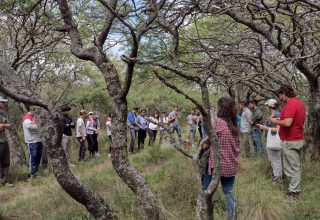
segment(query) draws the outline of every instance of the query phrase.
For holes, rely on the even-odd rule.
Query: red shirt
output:
[[[239,136],[234,136],[231,132],[225,120],[218,118],[216,126],[216,132],[219,144],[220,144],[221,148],[222,157],[221,166],[221,176],[225,177],[229,177],[236,176],[238,170],[240,157],[239,138]]]
[[[280,129],[280,136],[281,140],[286,141],[299,141],[304,139],[304,132],[303,128],[305,120],[306,114],[306,108],[304,104],[301,101],[294,97],[287,100],[287,101],[283,107],[282,112],[281,110],[280,120],[284,120],[286,118],[293,118],[292,126],[286,127],[281,126]]]

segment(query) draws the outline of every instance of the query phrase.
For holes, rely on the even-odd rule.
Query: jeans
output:
[[[254,148],[255,154],[256,155],[262,156],[264,154],[264,150],[262,142],[262,130],[260,129],[254,129],[251,134]]]
[[[224,177],[222,176],[220,180],[221,181],[222,189],[223,192],[226,199],[226,208],[228,215],[228,220],[234,220],[235,218],[235,204],[236,206],[235,198],[232,191],[233,191],[233,187],[235,179],[235,176],[231,177]],[[207,167],[205,173],[202,177],[202,181],[203,189],[206,190],[210,184],[212,177],[213,176],[208,174],[208,170]]]
[[[231,177],[221,177],[221,180],[222,190],[226,199],[226,207],[228,215],[228,220],[232,220],[235,219],[235,204],[236,206],[235,198],[233,194],[233,187],[235,180],[235,176]]]
[[[68,162],[70,162],[71,158],[72,150],[73,139],[72,136],[68,136],[64,135],[62,138],[62,146],[65,152]]]
[[[77,137],[78,140],[80,144],[79,153],[79,161],[83,161],[85,157],[86,146],[85,145],[85,140],[81,140],[83,139],[81,137]]]
[[[203,124],[201,126],[200,124],[201,130],[202,137],[205,137],[206,135],[205,127]]]
[[[99,148],[98,143],[98,134],[96,133],[95,132],[92,136],[93,144],[93,151],[94,153],[98,153]]]
[[[130,142],[129,151],[132,152],[134,151],[134,145],[136,134],[136,129],[134,128],[129,128],[130,136]]]
[[[167,131],[165,130],[161,130],[160,128],[160,139],[159,143],[161,144],[162,142],[167,140]]]
[[[195,141],[195,135],[196,129],[195,131],[195,126],[188,126],[187,131],[187,138],[193,145]]]
[[[157,130],[153,130],[149,128],[148,128],[147,132],[148,130],[149,140],[149,146],[153,146],[156,138],[157,132]]]
[[[31,172],[32,175],[36,174],[38,170],[42,155],[42,144],[41,142],[37,142],[35,143],[27,143],[29,154],[29,164]]]
[[[173,144],[175,141],[174,136],[174,132],[175,130],[178,135],[179,143],[181,146],[183,143],[183,138],[182,140],[180,125],[178,124],[174,124],[176,125],[170,125],[170,144]]]
[[[93,134],[87,134],[86,138],[87,140],[88,150],[90,155],[94,155],[94,147]]]
[[[252,138],[249,136],[251,136],[249,132],[241,132],[241,146],[243,147],[244,151],[244,155],[245,157],[249,157],[252,156],[254,149],[253,151],[253,147]]]

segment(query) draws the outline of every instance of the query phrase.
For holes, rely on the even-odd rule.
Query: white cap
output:
[[[1,96],[0,97],[0,102],[7,102],[9,101]]]
[[[93,116],[93,112],[89,112],[88,114],[91,115],[92,114]]]
[[[268,99],[270,100],[266,100],[268,101],[264,104],[267,105],[271,107],[276,107],[274,106],[278,103],[277,100],[273,99]]]

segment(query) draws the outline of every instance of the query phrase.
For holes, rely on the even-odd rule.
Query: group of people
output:
[[[144,149],[145,140],[148,133],[149,139],[148,146],[153,146],[155,142],[157,136],[158,130],[160,133],[160,137],[159,144],[163,143],[164,141],[168,141],[172,144],[175,142],[174,135],[176,133],[178,137],[179,144],[182,145],[185,143],[190,143],[193,145],[195,141],[196,131],[199,130],[200,139],[202,139],[204,132],[203,120],[200,113],[196,114],[195,109],[191,109],[190,114],[186,117],[187,123],[187,138],[184,140],[181,133],[181,113],[178,106],[175,106],[172,111],[167,115],[163,110],[160,114],[159,111],[155,111],[148,117],[146,109],[133,108],[128,114],[127,121],[128,128],[130,135],[130,139],[129,152],[133,153],[135,149],[139,150]],[[138,144],[137,148],[134,147],[136,139],[138,139]]]
[[[235,200],[232,190],[239,167],[240,155],[240,138],[243,147],[245,157],[264,156],[265,150],[273,170],[273,181],[277,184],[282,183],[283,171],[289,181],[289,189],[287,195],[297,197],[301,190],[301,165],[300,156],[304,141],[304,125],[306,114],[306,107],[296,96],[293,88],[288,85],[282,85],[277,92],[279,100],[284,103],[281,112],[278,110],[279,104],[276,99],[270,99],[264,104],[268,107],[269,113],[266,121],[263,120],[263,111],[259,108],[256,100],[240,103],[240,116],[239,108],[234,100],[229,97],[221,97],[217,103],[217,116],[212,118],[212,124],[222,151],[221,176],[222,189],[227,201],[228,219],[234,219],[235,209]],[[173,133],[177,134],[180,146],[184,142],[181,133],[181,113],[176,105],[168,115],[164,112],[154,111],[152,115],[147,118],[145,109],[134,108],[128,114],[127,123],[130,136],[129,151],[133,153],[136,136],[138,140],[138,150],[144,148],[146,135],[149,134],[149,146],[154,145],[158,131],[160,132],[160,143],[168,139],[171,144],[175,142]],[[100,130],[100,122],[98,113],[90,111],[87,115],[85,110],[81,110],[75,124],[70,115],[70,107],[65,105],[62,109],[62,118],[63,130],[62,145],[65,151],[70,166],[74,166],[71,162],[72,142],[73,144],[72,129],[76,128],[76,136],[80,144],[78,161],[83,162],[87,146],[91,156],[99,156],[98,145],[98,137]],[[203,188],[207,189],[211,183],[214,166],[214,148],[205,132],[201,114],[196,114],[193,108],[187,118],[187,141],[195,142],[195,133],[198,128],[201,139],[205,139],[201,147],[200,160]],[[30,163],[30,171],[29,178],[37,175],[42,153],[42,145],[35,116],[30,110],[23,118],[23,127],[25,143],[28,147]],[[0,147],[1,183],[10,185],[7,178],[10,161],[9,149],[4,130],[12,128],[5,110],[6,99],[0,96]],[[108,137],[112,142],[111,123],[111,118],[107,117],[105,121]],[[271,148],[271,135],[279,135],[279,146]],[[262,139],[263,131],[268,133],[266,140],[266,151]]]
[[[217,136],[218,142],[221,147],[222,158],[221,165],[221,180],[222,189],[227,201],[227,205],[228,219],[235,219],[235,199],[233,193],[233,187],[239,166],[240,156],[240,139],[241,139],[245,157],[257,156],[261,156],[265,153],[262,137],[263,131],[267,131],[266,146],[267,155],[273,171],[273,183],[278,184],[282,184],[282,178],[283,172],[288,179],[289,185],[286,195],[296,199],[301,191],[301,153],[304,142],[304,124],[306,116],[306,106],[297,98],[293,88],[288,85],[283,85],[277,90],[278,98],[284,104],[280,113],[278,110],[279,104],[277,100],[271,98],[264,104],[268,107],[269,115],[264,123],[263,118],[263,113],[258,107],[258,102],[255,100],[240,103],[241,115],[238,121],[237,104],[232,98],[224,97],[219,99],[217,105],[217,117],[212,120],[213,126]],[[211,183],[214,166],[214,155],[213,151],[214,147],[207,136],[203,144],[200,156],[200,164],[202,168],[202,180],[203,188],[207,189]]]

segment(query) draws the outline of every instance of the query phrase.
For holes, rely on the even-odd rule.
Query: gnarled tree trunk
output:
[[[20,142],[18,136],[17,132],[14,126],[10,130],[6,130],[6,137],[9,145],[10,151],[11,156],[13,160],[13,165],[18,166],[27,166],[25,151],[24,152],[23,147]]]

